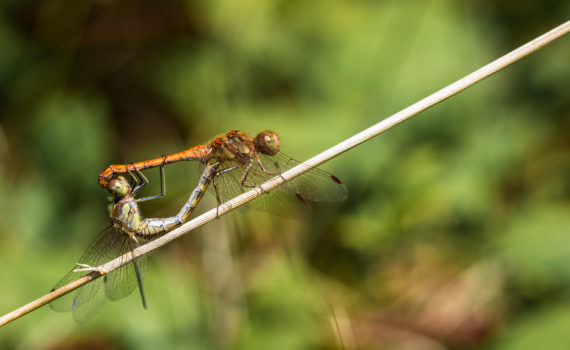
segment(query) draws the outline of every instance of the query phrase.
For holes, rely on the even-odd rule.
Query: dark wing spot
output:
[[[334,175],[330,175],[330,177],[332,180],[340,185],[343,185],[342,181],[335,176]]]
[[[72,305],[72,310],[75,310],[77,307],[77,301],[78,297],[76,297],[78,296],[74,297]]]
[[[302,202],[304,203],[302,204],[307,204],[307,201],[298,193],[296,193],[296,197]]]

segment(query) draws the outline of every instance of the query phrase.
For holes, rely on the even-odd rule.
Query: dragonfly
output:
[[[284,155],[281,151],[281,144],[278,134],[272,131],[264,131],[253,137],[241,131],[232,130],[215,138],[206,144],[198,145],[186,150],[162,157],[126,165],[122,164],[111,165],[100,173],[98,182],[101,187],[106,188],[114,176],[128,172],[129,167],[139,170],[143,170],[166,164],[182,161],[196,161],[206,164],[213,162],[219,163],[220,167],[214,176],[213,185],[218,205],[248,190],[289,169],[302,163]],[[316,168],[311,168],[308,172],[301,176],[289,181],[272,192],[270,196],[262,196],[247,204],[251,208],[269,212],[281,216],[297,218],[304,218],[311,212],[307,202],[340,202],[347,198],[347,191],[345,185],[335,176]]]
[[[136,198],[136,194],[149,183],[146,177],[134,167],[130,167],[128,172],[131,176],[130,183],[123,175],[110,179],[107,189],[113,196],[113,204],[110,211],[111,225],[98,235],[83,254],[76,266],[55,285],[53,290],[63,286],[93,271],[98,271],[96,267],[118,257],[122,257],[123,261],[133,255],[133,251],[141,242],[151,240],[179,226],[187,220],[200,201],[217,170],[218,164],[208,164],[196,187],[177,215],[169,218],[149,218],[143,219],[138,206],[140,202],[159,198],[165,196],[164,165],[160,166],[161,182],[161,193],[156,195],[143,198]],[[142,283],[147,270],[147,263],[145,254],[132,259],[132,263],[126,264],[115,270],[51,302],[50,305],[53,310],[64,312],[71,311],[76,322],[81,324],[93,317],[104,305],[106,298],[114,301],[126,297],[138,286],[144,309],[146,304]]]

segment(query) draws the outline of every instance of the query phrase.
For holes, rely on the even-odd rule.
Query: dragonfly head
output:
[[[118,177],[110,180],[107,185],[107,190],[116,197],[122,198],[123,197],[127,196],[131,191],[132,190],[130,185],[128,181],[122,176],[118,176]]]
[[[275,132],[269,131],[265,131],[258,134],[255,139],[254,144],[256,150],[264,154],[272,156],[276,155],[280,150],[280,140],[278,136]]]

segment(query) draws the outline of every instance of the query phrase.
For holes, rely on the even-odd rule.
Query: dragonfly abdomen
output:
[[[142,220],[135,234],[140,237],[147,239],[153,238],[156,236],[170,231],[186,222],[202,198],[212,180],[216,173],[219,164],[207,165],[202,176],[201,177],[197,186],[192,193],[185,204],[176,216],[165,218],[152,218]]]
[[[152,218],[144,219],[140,224],[138,229],[135,233],[136,236],[146,239],[150,239],[155,237],[155,236],[163,234],[181,225],[184,222],[177,216],[167,218]]]

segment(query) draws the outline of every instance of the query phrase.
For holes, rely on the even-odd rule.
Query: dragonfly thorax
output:
[[[138,208],[138,204],[130,196],[122,199],[113,205],[110,215],[114,226],[124,231],[131,233],[137,232],[140,228],[141,216]]]
[[[255,151],[253,141],[253,139],[243,132],[234,130],[219,137],[213,140],[210,144],[212,151],[211,157],[221,162],[228,161],[233,161],[242,164],[246,164],[253,155]]]

